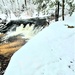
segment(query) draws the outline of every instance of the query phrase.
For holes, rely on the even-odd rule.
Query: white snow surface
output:
[[[29,40],[27,44],[26,44],[20,49],[16,52],[14,54],[12,57],[10,62],[6,70],[4,75],[75,75],[75,28],[66,28],[68,27],[64,25],[67,24],[72,26],[73,24],[75,27],[75,14],[73,14],[73,16],[68,18],[68,19],[64,21],[60,21],[53,23],[48,27],[47,27],[40,32],[30,40]]]

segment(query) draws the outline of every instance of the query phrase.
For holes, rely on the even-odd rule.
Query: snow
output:
[[[0,14],[0,18],[4,20],[4,18],[5,20],[7,16],[4,14]]]
[[[69,15],[65,17],[65,23],[67,23],[72,26],[75,26],[75,12],[74,12],[71,17]]]
[[[20,49],[16,52],[14,54],[12,57],[10,62],[6,70],[4,75],[75,75],[75,46],[74,48],[75,40],[75,28],[68,28],[65,24],[72,25],[74,26],[75,22],[74,24],[75,16],[75,12],[72,17],[70,17],[64,21],[60,21],[53,23],[51,23],[49,27],[47,27],[40,32],[30,40]]]

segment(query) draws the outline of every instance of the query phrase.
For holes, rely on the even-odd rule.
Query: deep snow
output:
[[[75,28],[69,28],[66,26],[65,25],[75,26],[75,13],[71,16],[73,17],[67,17],[65,21],[60,21],[53,23],[48,27],[47,27],[40,32],[30,40],[29,40],[27,44],[24,45],[21,49],[14,53],[14,55],[13,55],[9,64],[6,70],[4,75],[75,75]]]

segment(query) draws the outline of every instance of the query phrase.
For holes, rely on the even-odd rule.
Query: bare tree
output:
[[[27,1],[25,0],[25,4],[27,7]]]
[[[62,0],[62,20],[64,20],[64,6],[65,0]]]
[[[55,21],[58,21],[59,15],[59,3],[61,2],[57,1],[56,0],[56,4],[55,15]]]
[[[4,7],[5,5],[5,4],[3,0],[2,0]]]
[[[19,1],[17,0],[18,8],[20,11]]]

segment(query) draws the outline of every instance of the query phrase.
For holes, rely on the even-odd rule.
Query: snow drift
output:
[[[26,44],[12,56],[11,60],[6,70],[4,75],[75,75],[75,47],[74,48],[75,42],[75,27],[73,28],[67,28],[69,27],[64,24],[70,25],[74,25],[75,23],[74,23],[75,21],[71,19],[75,19],[75,16],[72,17],[74,18],[69,18],[69,20],[61,21],[54,23],[53,23],[48,27],[47,27],[40,32],[35,36]]]

